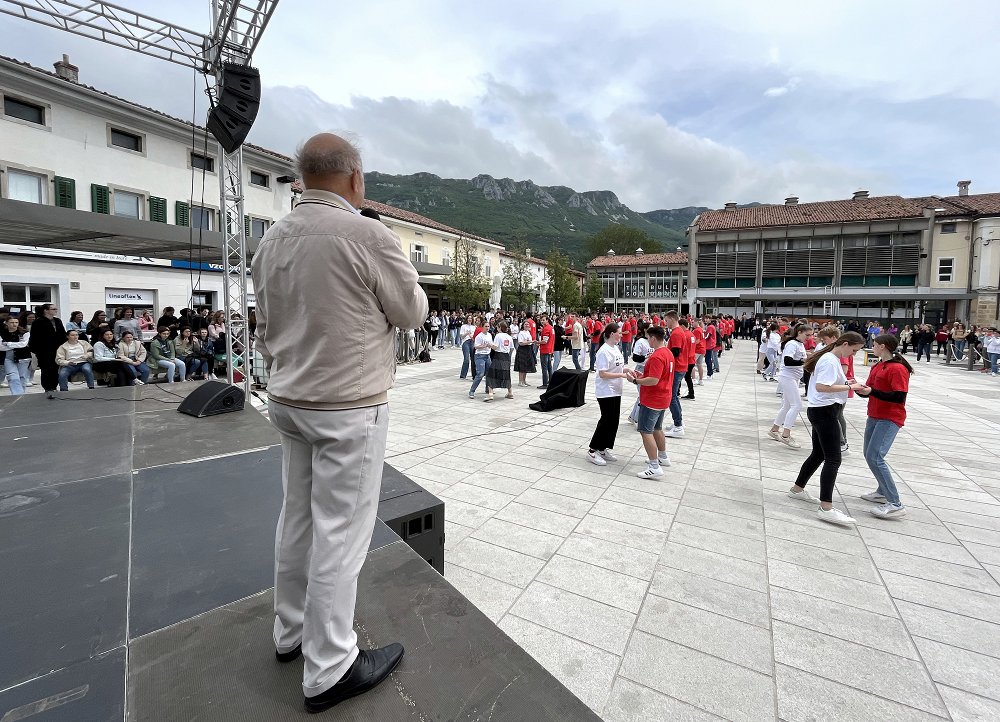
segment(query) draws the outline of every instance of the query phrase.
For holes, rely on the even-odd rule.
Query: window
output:
[[[938,282],[952,282],[954,279],[954,258],[938,258]]]
[[[190,207],[189,216],[189,223],[191,227],[211,231],[214,227],[214,210],[205,207],[194,205]]]
[[[52,302],[52,287],[48,286],[32,285],[16,283],[2,283],[2,305],[34,305]]]
[[[41,125],[45,125],[45,110],[43,106],[23,101],[8,97],[4,97],[4,113],[6,116],[23,120]]]
[[[113,214],[117,216],[131,217],[137,219],[142,219],[143,198],[139,194],[123,191],[115,190],[113,194]]]
[[[191,168],[202,170],[209,172],[214,172],[214,158],[205,156],[197,153],[192,152],[190,158]]]
[[[142,140],[141,136],[112,128],[110,131],[110,139],[111,145],[117,147],[128,150],[138,152],[142,152]]]
[[[491,280],[492,280],[492,260],[488,255],[485,259],[485,276]]]
[[[39,204],[46,203],[47,178],[41,175],[17,170],[7,170],[8,198],[15,200]]]
[[[265,188],[269,188],[269,175],[264,173],[251,170],[250,173],[250,184],[253,185]]]
[[[422,263],[427,262],[427,247],[419,244],[411,244],[410,257],[411,262],[416,263]]]
[[[442,249],[441,256],[441,261],[442,265],[452,266],[451,253],[450,249],[446,248]]]
[[[952,222],[948,223],[941,223],[941,234],[947,234],[956,233],[957,229],[957,223]]]
[[[773,239],[771,240],[766,240],[764,244],[765,250],[786,250],[788,242],[787,239]]]
[[[266,220],[263,219],[251,218],[251,237],[255,239],[261,239],[271,224]]]

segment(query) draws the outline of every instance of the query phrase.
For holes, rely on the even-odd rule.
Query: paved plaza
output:
[[[910,514],[903,519],[879,520],[866,513],[872,505],[857,497],[876,486],[861,455],[866,403],[855,399],[847,407],[851,453],[842,466],[835,504],[858,519],[857,529],[832,526],[816,519],[814,507],[784,496],[810,447],[806,428],[795,428],[804,448],[793,451],[765,436],[778,405],[774,386],[754,374],[755,346],[741,341],[721,359],[722,372],[684,403],[686,438],[667,442],[673,464],[659,480],[641,480],[640,438],[625,419],[636,390],[627,383],[615,463],[596,468],[584,455],[598,415],[591,380],[585,407],[542,414],[528,410],[541,376],[530,377],[531,389],[514,388],[515,400],[468,400],[468,383],[457,380],[461,357],[457,350],[433,351],[434,362],[401,367],[392,397],[388,460],[447,503],[447,579],[608,722],[719,719],[847,720],[1000,719],[1000,380],[977,373],[921,362],[911,382],[907,422],[888,457]],[[867,376],[858,356],[858,377]]]

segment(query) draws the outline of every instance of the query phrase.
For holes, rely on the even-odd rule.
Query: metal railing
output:
[[[405,330],[397,328],[395,341],[396,359],[397,364],[406,364],[418,362],[419,353],[430,345],[430,337],[428,332],[422,328]]]

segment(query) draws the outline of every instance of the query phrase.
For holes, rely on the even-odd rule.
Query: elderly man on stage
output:
[[[282,438],[284,499],[276,530],[274,639],[278,661],[287,663],[304,656],[303,688],[306,710],[317,713],[374,687],[390,674],[404,654],[400,644],[373,650],[359,650],[353,626],[357,584],[375,523],[388,425],[387,392],[394,382],[394,329],[419,327],[428,311],[427,298],[397,236],[377,220],[359,214],[365,190],[360,153],[350,142],[334,134],[319,134],[303,143],[296,160],[306,190],[295,208],[267,231],[251,263],[257,303],[256,345],[269,369],[269,417]]]

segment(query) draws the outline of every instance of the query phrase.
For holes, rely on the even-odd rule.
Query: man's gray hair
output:
[[[300,176],[316,176],[321,177],[339,174],[352,174],[355,170],[362,171],[361,155],[356,143],[349,139],[344,139],[345,143],[342,147],[335,149],[308,149],[305,144],[301,144],[296,151],[296,165]]]

